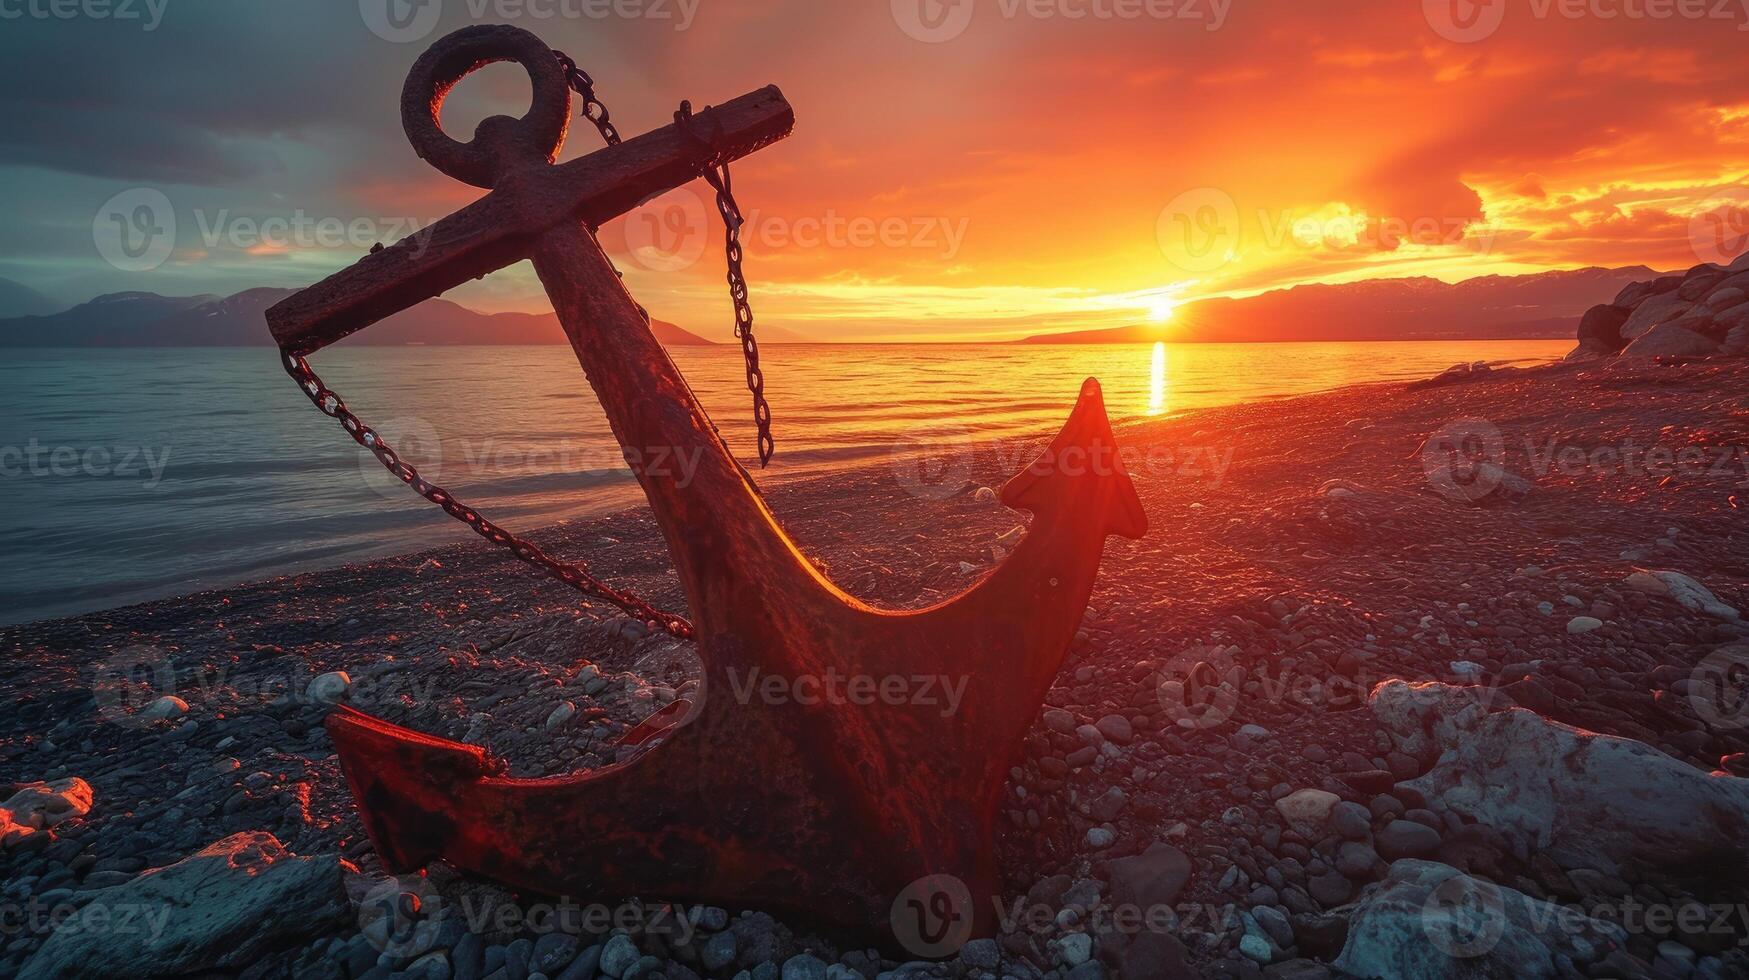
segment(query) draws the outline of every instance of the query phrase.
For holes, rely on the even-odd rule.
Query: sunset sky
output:
[[[336,0],[319,4],[225,0],[131,0],[132,18],[44,15],[45,1],[0,4],[0,210],[0,275],[66,306],[104,292],[227,293],[258,285],[303,286],[351,262],[367,248],[453,211],[478,195],[417,160],[402,134],[396,104],[406,69],[431,40],[469,23],[508,22],[530,29],[589,69],[627,136],[666,123],[679,99],[716,103],[774,82],[796,107],[796,134],[735,166],[735,187],[749,218],[747,267],[758,324],[823,340],[982,339],[1161,320],[1177,302],[1307,282],[1410,275],[1455,279],[1600,264],[1682,268],[1735,252],[1707,216],[1739,199],[1749,160],[1749,0],[1259,2],[1255,0],[616,0]],[[657,315],[719,340],[729,335],[718,225],[701,181],[603,229],[602,239],[639,298]],[[161,230],[160,214],[138,211],[141,190],[160,192],[172,211],[176,247],[153,268],[130,271],[103,240],[107,208]],[[497,64],[458,88],[444,122],[464,139],[485,114],[524,111],[529,89],[520,68]],[[526,263],[449,295],[488,311],[550,309]],[[588,126],[573,126],[567,159],[600,146]],[[272,218],[291,232],[256,235]]]

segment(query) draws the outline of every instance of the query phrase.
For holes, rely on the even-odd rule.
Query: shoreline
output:
[[[1364,699],[1380,681],[1470,685],[1570,726],[1645,743],[1685,772],[1708,773],[1749,748],[1749,729],[1695,722],[1690,673],[1719,649],[1749,639],[1749,628],[1628,585],[1637,569],[1671,569],[1707,586],[1721,604],[1749,609],[1749,529],[1742,517],[1749,461],[1749,363],[1620,361],[1501,370],[1435,389],[1382,381],[1135,422],[1116,431],[1145,469],[1131,469],[1152,528],[1141,542],[1111,538],[1081,632],[1048,696],[999,813],[998,857],[1006,893],[1053,907],[1116,892],[1148,854],[1172,861],[1177,926],[1155,944],[1099,934],[1098,953],[1118,975],[1142,976],[1146,957],[1242,977],[1263,942],[1276,963],[1305,959],[1318,977],[1364,920],[1348,903],[1390,885],[1400,856],[1439,860],[1541,898],[1562,899],[1567,878],[1518,861],[1506,827],[1482,830],[1403,781],[1427,777],[1437,758],[1404,742]],[[0,678],[17,703],[0,728],[0,779],[20,782],[76,776],[91,783],[95,806],[63,834],[123,877],[174,862],[229,833],[267,830],[295,854],[342,854],[364,877],[380,873],[319,720],[327,708],[302,696],[318,674],[348,671],[356,707],[425,732],[486,745],[520,775],[562,773],[609,762],[613,739],[686,688],[697,661],[603,605],[590,608],[485,543],[468,543],[0,630]],[[847,593],[892,609],[927,605],[962,591],[988,570],[1024,517],[969,493],[919,494],[879,466],[773,486],[770,505],[800,547]],[[532,534],[555,554],[589,555],[594,570],[672,610],[680,602],[654,522],[636,508]],[[1743,902],[1749,887],[1682,868],[1624,863],[1611,880],[1630,894]],[[1006,970],[1029,977],[1072,975],[1075,943],[1057,925],[1019,926],[997,938]],[[1498,436],[1500,472],[1454,483],[1423,451],[1430,436]],[[282,969],[374,954],[350,917],[271,955]],[[1359,857],[1304,825],[1286,804],[1310,791],[1357,806]],[[841,940],[805,924],[756,918],[764,949],[837,959]],[[167,664],[187,713],[154,722],[141,714],[164,690],[102,680],[152,675]],[[1217,676],[1214,707],[1174,702],[1161,678]],[[972,486],[997,486],[1012,470],[1004,454],[974,450],[963,471]],[[62,875],[34,855],[7,854],[6,874],[55,874],[77,892],[92,865]],[[1659,938],[1633,934],[1620,954],[1651,963]],[[0,953],[0,973],[12,973],[41,940]],[[1662,446],[1670,466],[1622,463]],[[1685,446],[1710,453],[1703,467],[1674,462]]]
[[[336,562],[319,557],[283,566],[270,565],[264,557],[260,567],[239,579],[209,582],[189,581],[143,586],[133,590],[137,596],[112,605],[92,606],[74,600],[69,610],[12,622],[0,620],[0,629],[22,628],[224,591],[241,589],[290,577],[339,571],[355,566],[416,557],[423,558],[481,542],[463,528],[431,517],[432,523],[408,528],[402,538],[428,534],[441,540],[428,546],[405,547],[391,543]],[[563,539],[566,526],[630,519],[645,506],[642,492],[628,469],[621,480],[593,488],[590,495],[602,498],[569,506],[567,516],[526,527],[519,526],[515,517],[504,519],[519,534],[538,539]],[[803,462],[801,472],[780,475],[765,485],[767,490],[829,483],[849,477],[886,475],[898,458],[892,445],[870,444],[857,462],[848,466],[822,461]],[[1222,405],[1197,407],[1155,416],[1137,413],[1112,420],[1121,441],[1124,431],[1162,421],[1186,421],[1199,415],[1247,404],[1272,404],[1333,395],[1372,386],[1397,387],[1405,383],[1398,380],[1355,381],[1314,392],[1263,394]],[[980,440],[968,448],[973,455],[989,454],[993,447],[1040,446],[1056,433],[1054,428],[1024,440],[1014,437]],[[1527,369],[1559,366],[1559,360],[1517,358],[1486,362],[1497,366]],[[422,508],[408,508],[416,523],[429,517]],[[993,454],[1001,460],[1017,460],[1015,449]],[[498,509],[486,504],[482,510],[497,519]],[[464,489],[463,499],[472,499]],[[415,500],[408,490],[407,501]]]

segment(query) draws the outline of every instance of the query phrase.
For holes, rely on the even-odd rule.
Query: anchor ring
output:
[[[507,170],[541,161],[552,164],[565,140],[571,109],[570,89],[558,58],[535,34],[508,25],[479,25],[458,30],[433,43],[410,69],[400,100],[404,131],[418,155],[444,174],[475,186],[490,189]],[[529,111],[517,120],[500,114],[481,121],[472,140],[461,143],[444,132],[439,114],[449,91],[466,75],[490,63],[516,61],[529,73],[533,94]]]

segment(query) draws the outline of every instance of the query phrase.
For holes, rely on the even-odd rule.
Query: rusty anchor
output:
[[[589,229],[705,172],[710,152],[675,124],[556,166],[572,106],[564,75],[549,48],[524,30],[494,25],[461,30],[435,43],[412,68],[402,98],[403,123],[416,150],[442,172],[490,191],[470,206],[275,305],[266,316],[284,355],[294,361],[382,318],[516,261],[531,258],[574,350],[658,519],[691,610],[703,679],[694,701],[677,701],[625,735],[621,762],[577,774],[539,779],[507,778],[503,765],[478,747],[431,737],[341,706],[327,724],[369,836],[390,871],[416,870],[434,858],[513,886],[551,895],[615,899],[641,895],[798,914],[898,935],[915,953],[948,954],[964,939],[993,932],[999,884],[991,840],[1003,785],[1082,618],[1108,533],[1140,538],[1147,521],[1119,457],[1097,382],[1087,379],[1067,423],[1039,458],[1003,486],[1000,501],[1035,518],[1008,558],[962,595],[925,610],[897,612],[873,608],[831,584],[800,554],[712,426]],[[523,118],[490,117],[466,145],[443,134],[437,115],[448,89],[478,66],[505,60],[520,62],[533,80],[533,106]],[[956,711],[869,699],[771,700],[747,679],[897,678],[948,675],[965,685]],[[720,160],[737,159],[789,134],[794,113],[776,87],[765,87],[696,116],[718,134]],[[637,461],[661,458],[654,450],[698,457],[690,482]]]

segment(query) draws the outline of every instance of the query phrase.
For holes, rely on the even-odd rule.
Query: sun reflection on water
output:
[[[1148,415],[1160,415],[1166,411],[1166,399],[1167,395],[1166,380],[1167,354],[1165,342],[1156,342],[1153,347],[1150,377],[1150,394]]]

